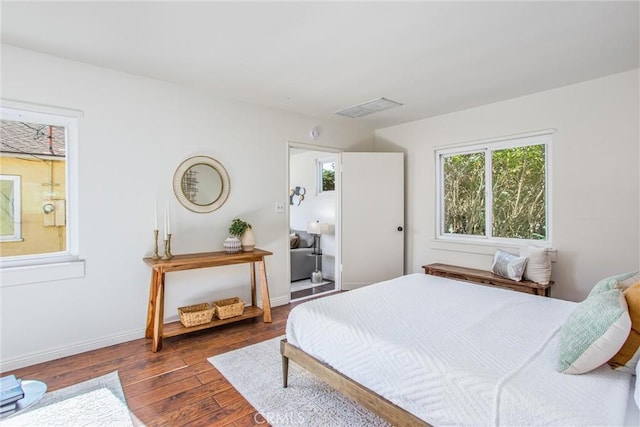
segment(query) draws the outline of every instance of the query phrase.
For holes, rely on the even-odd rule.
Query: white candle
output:
[[[157,199],[155,200],[154,217],[154,231],[157,231],[158,229],[158,215],[157,210],[158,208],[157,203]]]
[[[167,234],[168,234],[168,225],[167,210],[165,205],[164,220],[163,228],[164,230],[164,240],[167,240],[168,238]]]
[[[170,212],[170,208],[168,203],[166,208],[167,214],[167,234],[171,234],[171,225]]]

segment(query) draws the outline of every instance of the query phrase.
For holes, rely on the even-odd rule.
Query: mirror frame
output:
[[[220,162],[208,156],[194,156],[185,160],[179,165],[174,174],[173,183],[174,194],[178,200],[184,207],[193,212],[200,213],[206,213],[214,211],[221,207],[226,201],[230,192],[230,179],[226,170]],[[215,170],[220,176],[222,186],[220,194],[212,203],[206,205],[202,205],[191,202],[184,194],[182,190],[182,180],[185,173],[192,167],[199,164],[204,164],[209,166]]]

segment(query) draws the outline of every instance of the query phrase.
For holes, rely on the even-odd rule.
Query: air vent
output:
[[[358,118],[381,111],[386,110],[404,105],[402,104],[382,97],[377,99],[338,111],[335,114],[353,118]]]

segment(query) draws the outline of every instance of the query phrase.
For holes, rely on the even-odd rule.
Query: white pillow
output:
[[[521,281],[527,262],[527,258],[523,257],[519,257],[509,253],[499,250],[495,254],[491,271],[497,275],[517,281]]]
[[[551,261],[547,253],[547,249],[533,246],[528,246],[520,248],[520,257],[525,257],[528,259],[524,273],[524,279],[529,280],[544,285],[549,285],[551,273]]]
[[[558,371],[567,374],[580,374],[588,372],[602,365],[612,358],[621,348],[629,335],[631,328],[631,322],[624,294],[616,288],[591,295],[585,300],[578,304],[560,330],[559,344]]]

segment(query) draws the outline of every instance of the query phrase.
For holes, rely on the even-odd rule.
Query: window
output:
[[[331,191],[335,191],[335,160],[323,159],[319,159],[317,163],[318,167],[317,169],[318,173],[317,177],[318,185],[318,194]]]
[[[69,177],[75,176],[75,163],[71,162],[77,143],[77,112],[62,111],[46,107],[5,106],[5,101],[0,110],[0,168],[3,172],[0,176],[0,258],[3,268],[65,262],[77,259],[77,227],[74,214],[76,186]]]
[[[546,134],[498,141],[466,147],[436,150],[438,193],[437,238],[456,240],[479,240],[517,243],[527,241],[550,243],[549,210],[549,150],[551,135]]]
[[[21,241],[21,203],[20,199],[21,193],[21,189],[20,176],[12,175],[0,175],[0,241]]]

